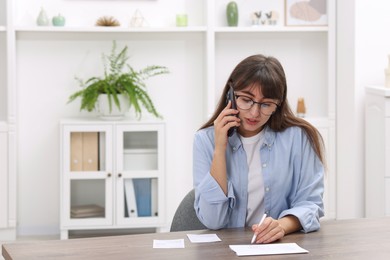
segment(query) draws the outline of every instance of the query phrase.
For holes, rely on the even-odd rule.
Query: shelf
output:
[[[155,154],[157,153],[157,149],[155,148],[127,148],[129,149],[124,149],[124,153],[127,154]]]
[[[141,121],[139,121],[133,118],[127,117],[123,118],[125,119],[114,121],[116,120],[103,120],[99,119],[101,118],[88,116],[89,117],[80,117],[64,118],[60,120],[61,123],[71,125],[73,124],[78,125],[94,125],[92,124],[109,125],[114,124],[121,125],[125,125],[129,124],[136,125],[144,125],[160,123],[164,123],[165,122],[161,119],[144,119]]]
[[[256,33],[269,32],[325,32],[329,31],[327,26],[323,26],[319,27],[318,26],[308,27],[295,27],[273,26],[254,26],[252,27],[219,27],[215,28],[215,33],[222,32],[231,32],[238,33],[245,32],[243,33],[252,32]]]
[[[130,28],[118,27],[58,27],[48,26],[40,27],[37,26],[33,27],[16,27],[14,31],[22,33],[25,32],[46,32],[50,33],[50,32],[79,33],[96,33],[94,32],[103,33],[172,33],[181,33],[204,32],[208,29],[205,27],[163,27],[159,28],[155,27]]]
[[[40,27],[36,26],[32,27],[29,26],[25,27],[16,27],[14,31],[19,32],[67,32],[71,33],[78,32],[82,32],[117,33],[168,33],[172,32],[180,33],[205,32],[208,30],[206,26],[188,27],[148,27],[136,28],[114,27],[64,27],[44,26]],[[295,27],[273,26],[258,26],[254,27],[216,27],[213,31],[217,33],[224,32],[232,32],[236,33],[245,32],[253,32],[257,33],[266,32],[328,32],[328,26],[314,27]]]

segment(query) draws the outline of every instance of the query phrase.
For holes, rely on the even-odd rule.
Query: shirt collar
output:
[[[276,134],[270,127],[266,125],[264,131],[264,145],[266,145],[269,147],[271,147],[274,143],[276,135]],[[236,150],[242,146],[242,143],[237,132],[235,132],[232,136],[228,138],[229,145],[231,146],[233,150]]]

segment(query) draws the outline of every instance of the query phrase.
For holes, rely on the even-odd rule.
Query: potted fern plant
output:
[[[169,71],[166,67],[162,66],[151,65],[137,71],[130,66],[127,62],[129,58],[127,45],[117,53],[117,45],[114,40],[110,55],[102,54],[104,69],[104,75],[101,77],[92,77],[84,81],[76,77],[82,89],[72,94],[69,98],[68,104],[78,98],[81,98],[81,103],[80,110],[86,110],[90,112],[98,108],[100,116],[105,119],[122,119],[124,115],[132,106],[138,119],[140,119],[142,114],[142,107],[146,108],[146,110],[157,118],[161,118],[161,116],[157,111],[146,89],[145,80],[153,76],[169,73]]]

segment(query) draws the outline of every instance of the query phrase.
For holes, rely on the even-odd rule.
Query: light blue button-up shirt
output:
[[[261,164],[265,191],[264,199],[265,213],[275,219],[281,218],[287,215],[293,215],[298,218],[305,232],[310,232],[319,229],[320,225],[319,218],[324,215],[323,202],[324,178],[324,169],[323,165],[314,151],[305,133],[300,127],[290,127],[282,132],[275,132],[266,126],[264,140],[260,150]],[[216,229],[238,227],[244,227],[246,218],[248,191],[248,166],[245,152],[239,136],[235,134],[229,138],[226,153],[228,184],[227,197],[210,173],[210,169],[214,151],[214,126],[198,131],[195,135],[193,149],[193,174],[195,190],[195,199],[194,206],[198,217],[203,224],[210,229]]]

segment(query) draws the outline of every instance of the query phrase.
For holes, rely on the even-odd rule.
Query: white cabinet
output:
[[[365,159],[365,186],[366,190],[365,203],[365,213],[366,217],[390,216],[390,128],[390,89],[382,86],[367,86],[366,91],[365,116]]]
[[[67,238],[70,230],[133,228],[158,228],[165,225],[165,164],[164,153],[165,147],[165,124],[161,122],[146,122],[122,121],[112,122],[73,120],[61,120],[61,239]]]

